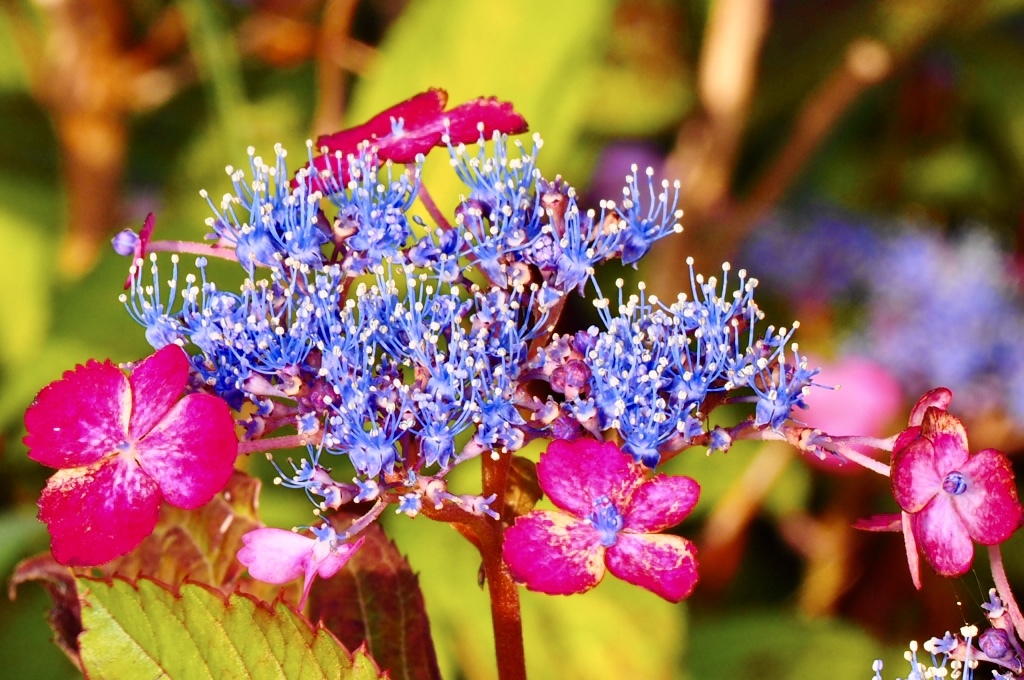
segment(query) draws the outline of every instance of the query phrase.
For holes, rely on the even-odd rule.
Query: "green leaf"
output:
[[[423,598],[418,582],[408,563],[378,524],[374,524],[362,533],[366,541],[341,571],[330,579],[316,581],[310,597],[310,618],[321,622],[349,648],[367,645],[378,664],[395,678],[432,680],[440,677]]]
[[[350,654],[327,629],[312,626],[287,604],[279,601],[272,607],[239,593],[226,597],[220,592],[198,584],[184,584],[178,593],[145,578],[136,585],[119,578],[108,581],[82,578],[77,581],[82,608],[83,632],[79,639],[83,669],[89,678],[163,677],[174,678],[289,678],[318,677],[360,680],[382,677],[372,660],[362,649]]]
[[[689,677],[696,679],[707,678],[772,678],[776,680],[801,680],[805,678],[829,678],[833,680],[858,680],[869,677],[872,661],[884,656],[887,678],[904,671],[907,666],[899,661],[902,652],[885,647],[854,625],[834,620],[809,620],[784,611],[772,610],[722,616],[718,614],[693,615],[689,647],[700,652],[688,655]]]

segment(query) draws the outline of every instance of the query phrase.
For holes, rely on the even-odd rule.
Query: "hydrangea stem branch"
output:
[[[258,452],[302,447],[308,444],[315,444],[319,442],[320,435],[319,433],[311,435],[291,435],[240,442],[238,446],[238,455],[246,455]]]
[[[182,254],[191,254],[204,257],[213,257],[238,262],[238,258],[234,249],[199,243],[184,241],[153,241],[146,245],[146,252],[170,252]]]
[[[451,230],[451,225],[435,202],[424,184],[421,181],[417,196],[423,204],[428,213],[438,226],[444,230]]]
[[[1006,573],[1002,558],[1000,545],[996,544],[988,547],[992,573],[997,592],[1004,605],[1016,632],[1018,638],[1024,639],[1024,617],[1013,595]]]
[[[486,537],[481,536],[481,550],[484,570],[489,590],[498,669],[500,680],[525,680],[526,676],[520,604],[517,586],[507,568],[502,557],[503,528],[501,522],[489,519],[484,521],[488,532]],[[482,456],[482,483],[484,496],[497,495],[493,507],[503,508],[512,454],[496,455],[492,453]]]
[[[502,557],[503,528],[501,523],[488,517],[475,515],[451,504],[437,510],[426,503],[421,512],[434,520],[447,522],[475,546],[481,553],[484,573],[489,591],[499,680],[525,680],[526,676],[520,605],[517,586],[507,568]],[[504,462],[506,478],[510,455],[506,455]],[[485,469],[488,462],[494,463],[489,456],[484,456]],[[500,496],[496,504],[503,502]]]

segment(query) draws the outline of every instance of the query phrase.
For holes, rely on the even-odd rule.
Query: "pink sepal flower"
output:
[[[995,545],[1008,539],[1020,524],[1022,509],[1018,499],[1011,463],[1003,453],[993,449],[984,450],[972,456],[969,452],[967,435],[961,421],[945,411],[953,397],[949,389],[939,388],[924,395],[912,411],[909,428],[901,433],[894,445],[891,479],[893,493],[904,514],[903,526],[908,544],[916,543],[928,563],[942,576],[958,576],[968,572],[973,560],[974,544]]]
[[[495,132],[503,134],[519,134],[529,129],[526,120],[515,111],[512,104],[489,97],[476,98],[445,112],[448,96],[444,89],[431,89],[391,107],[362,124],[355,127],[319,137],[315,145],[317,152],[326,149],[326,155],[315,157],[312,166],[317,173],[329,170],[341,174],[339,181],[343,185],[350,181],[347,157],[360,154],[360,145],[366,142],[378,162],[413,163],[420,154],[426,155],[432,148],[446,145],[446,133],[452,145],[475,143],[481,136],[488,140]],[[337,157],[340,161],[329,161]]]
[[[283,584],[302,576],[305,580],[299,608],[303,608],[315,577],[329,578],[338,572],[359,548],[365,539],[361,536],[356,542],[341,544],[332,527],[325,525],[319,529],[313,529],[318,538],[310,538],[291,531],[274,528],[263,528],[249,532],[242,537],[244,546],[237,554],[239,561],[246,566],[253,578],[272,584]]]
[[[361,125],[332,134],[320,136],[316,142],[316,149],[326,148],[328,153],[341,153],[342,157],[357,153],[359,144],[366,142],[375,149],[379,160],[400,163],[413,163],[419,154],[427,154],[434,146],[446,146],[442,138],[447,132],[453,145],[475,143],[482,134],[486,140],[495,132],[506,134],[517,134],[527,131],[526,120],[515,111],[511,103],[499,101],[492,97],[477,98],[461,104],[446,112],[447,92],[442,89],[430,89],[383,111]]]
[[[531,590],[552,594],[582,593],[600,583],[606,569],[619,578],[646,589],[675,603],[689,596],[698,581],[696,547],[684,537],[656,533],[680,523],[698,501],[699,486],[691,477],[659,475],[647,480],[644,468],[612,443],[600,443],[590,439],[554,440],[540,459],[537,468],[539,485],[560,511],[536,510],[518,518],[505,534],[502,553],[513,577]]]
[[[113,363],[90,360],[43,389],[24,415],[28,435],[23,439],[33,460],[59,470],[49,480],[39,499],[39,519],[47,524],[51,534],[53,556],[62,564],[76,566],[99,565],[132,551],[156,527],[161,499],[183,509],[194,509],[208,502],[229,482],[237,452],[235,425],[228,405],[220,398],[206,394],[181,395],[188,381],[189,362],[182,348],[170,344],[139,363],[128,377]]]

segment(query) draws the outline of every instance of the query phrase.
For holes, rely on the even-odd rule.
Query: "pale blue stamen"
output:
[[[943,480],[942,487],[945,492],[954,495],[962,495],[967,489],[967,480],[962,473],[954,471],[948,474]]]
[[[623,528],[623,518],[621,514],[607,496],[602,496],[593,501],[594,510],[588,515],[587,520],[595,529],[598,533],[600,542],[604,547],[611,547],[616,543],[618,532]]]

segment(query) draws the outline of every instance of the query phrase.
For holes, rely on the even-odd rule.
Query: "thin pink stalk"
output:
[[[425,185],[421,182],[418,192],[418,197],[431,217],[440,228],[447,231],[453,228],[432,198]]]
[[[299,434],[240,442],[238,446],[238,454],[243,455],[274,450],[297,448],[311,444],[319,443],[320,439],[319,432],[311,435],[303,434]]]
[[[199,256],[219,258],[231,261],[239,262],[234,249],[200,243],[185,241],[153,241],[146,245],[146,252],[170,252],[182,254],[193,254]]]
[[[999,544],[988,547],[991,568],[997,592],[1007,612],[1016,632],[1018,638],[1024,640],[1024,617],[1015,599],[1007,577]]]

